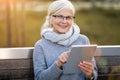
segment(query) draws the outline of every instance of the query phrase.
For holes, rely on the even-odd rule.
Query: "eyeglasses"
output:
[[[74,19],[76,17],[72,16],[68,16],[58,15],[52,15],[52,17],[54,17],[59,20],[62,20],[67,19],[65,20],[70,21]]]

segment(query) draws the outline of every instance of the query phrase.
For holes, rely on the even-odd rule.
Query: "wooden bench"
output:
[[[33,48],[1,48],[0,51],[0,80],[34,80],[33,65],[32,58]]]
[[[33,64],[32,60],[33,50],[35,48],[31,47],[27,47],[29,48],[0,48],[0,80],[34,80]],[[98,80],[120,80],[120,46],[98,46],[97,53],[96,51],[95,57],[98,69]]]

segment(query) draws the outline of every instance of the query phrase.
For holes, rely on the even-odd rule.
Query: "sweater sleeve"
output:
[[[62,70],[57,67],[55,63],[54,63],[49,67],[47,67],[47,66],[44,54],[42,47],[40,45],[36,44],[34,48],[33,57],[34,71],[35,80],[58,80],[62,72]]]
[[[88,37],[82,34],[80,34],[80,39],[82,43],[82,44],[87,45],[91,44],[90,43],[90,42]]]

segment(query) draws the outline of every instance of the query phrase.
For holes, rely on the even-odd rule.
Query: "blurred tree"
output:
[[[6,17],[7,29],[7,43],[8,47],[11,47],[12,45],[12,41],[11,30],[11,26],[10,13],[10,0],[5,0],[6,6]]]
[[[13,8],[14,18],[14,22],[15,26],[14,24],[15,28],[15,31],[16,35],[15,33],[16,37],[15,42],[16,40],[15,44],[16,42],[19,46],[19,36],[18,38],[19,34],[19,30],[18,32],[19,29],[18,24],[18,20],[17,9],[17,5],[16,7],[17,3],[17,0],[14,0],[13,3]]]
[[[25,34],[26,30],[25,25],[26,27],[26,22],[25,9],[25,0],[21,0],[22,6],[22,15],[21,13],[22,17],[21,22],[22,26],[21,24],[22,30],[21,34],[22,38],[22,46],[25,46],[25,39],[26,41],[25,37],[26,38]]]
[[[95,5],[96,0],[91,0],[92,5],[92,9],[93,8],[97,7]]]

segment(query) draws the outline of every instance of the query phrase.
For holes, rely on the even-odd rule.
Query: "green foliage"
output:
[[[119,35],[120,29],[119,25],[120,27],[120,14],[119,16],[120,11],[115,10],[111,10],[97,9],[97,8],[93,10],[82,10],[78,11],[76,15],[77,17],[77,19],[75,20],[78,25],[80,25],[81,31],[81,33],[85,34],[89,37],[91,42],[94,43],[96,43],[100,45],[116,45],[120,44],[120,37]]]

